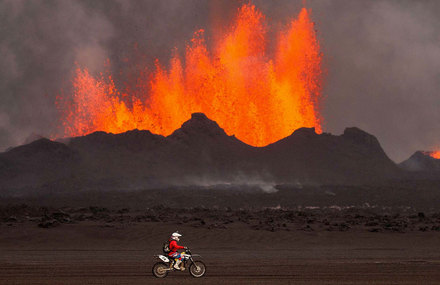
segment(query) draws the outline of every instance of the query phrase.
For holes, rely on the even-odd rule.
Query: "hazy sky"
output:
[[[74,1],[0,0],[0,150],[22,143],[32,133],[48,135],[57,127],[57,113],[54,102],[61,90],[68,90],[75,63],[86,66],[93,72],[101,71],[107,58],[111,61],[114,73],[129,73],[132,67],[126,65],[126,58],[133,57],[135,43],[151,64],[155,57],[166,63],[174,46],[183,49],[195,30],[205,27],[209,36],[209,28],[229,21],[243,1],[168,0],[144,1],[112,0]],[[325,98],[322,108],[324,120],[324,131],[339,134],[347,127],[356,126],[377,136],[388,155],[398,163],[417,150],[440,149],[440,28],[440,1],[374,1],[354,0],[340,1],[310,0],[305,3],[311,9],[324,55],[324,64],[326,75],[323,93]],[[280,0],[252,1],[267,17],[269,26],[284,23],[297,15],[304,1]]]

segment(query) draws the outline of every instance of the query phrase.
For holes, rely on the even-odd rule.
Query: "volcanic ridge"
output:
[[[388,158],[375,137],[357,128],[347,128],[342,135],[338,136],[326,133],[317,134],[313,128],[300,128],[284,139],[264,147],[253,147],[242,142],[234,136],[228,136],[218,124],[201,113],[194,113],[189,120],[167,137],[153,134],[149,131],[134,130],[119,134],[95,132],[88,135],[55,141],[43,138],[0,154],[0,183],[3,193],[20,189],[29,190],[41,188],[59,189],[142,189],[166,187],[180,185],[194,185],[205,186],[214,185],[270,183],[274,185],[285,184],[356,184],[373,182],[396,178],[401,174],[402,170]]]

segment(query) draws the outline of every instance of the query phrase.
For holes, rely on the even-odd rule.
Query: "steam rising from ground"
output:
[[[67,93],[75,62],[93,71],[101,70],[107,57],[112,63],[111,70],[124,70],[119,81],[124,82],[125,73],[137,72],[134,62],[158,58],[162,62],[167,62],[170,56],[168,51],[177,46],[180,51],[195,29],[212,26],[221,27],[223,21],[227,23],[241,3],[230,1],[173,0],[161,1],[84,1],[39,1],[3,0],[0,6],[0,150],[21,143],[33,132],[48,136],[54,132],[58,116],[54,102],[61,89]],[[440,137],[438,126],[440,119],[439,81],[440,69],[440,20],[437,15],[440,11],[440,1],[311,1],[305,3],[311,8],[327,63],[328,75],[324,90],[326,97],[323,115],[327,124],[323,131],[340,132],[345,126],[356,126],[376,135],[389,155],[397,161],[403,160],[416,150],[422,149],[427,150],[439,145]],[[278,0],[270,1],[252,1],[270,19],[287,19],[298,13],[303,1]]]
[[[278,191],[276,188],[276,184],[273,180],[268,174],[264,175],[256,175],[250,176],[243,174],[239,174],[231,179],[217,179],[210,177],[199,177],[201,176],[194,177],[188,177],[183,181],[177,181],[173,182],[174,186],[178,186],[197,187],[209,189],[229,189],[248,190],[253,191],[257,190],[262,191],[266,193],[274,193]]]

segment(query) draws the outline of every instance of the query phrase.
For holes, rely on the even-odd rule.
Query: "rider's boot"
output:
[[[174,265],[174,269],[179,270],[180,270],[180,269],[179,265],[183,262],[179,259],[177,259]]]
[[[184,262],[181,262],[180,266],[180,270],[183,271],[185,270]]]

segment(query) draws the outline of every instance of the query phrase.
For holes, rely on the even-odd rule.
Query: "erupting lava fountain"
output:
[[[73,84],[74,94],[68,98],[63,96],[57,97],[57,105],[62,117],[63,129],[61,136],[80,136],[96,131],[119,133],[134,129],[145,129],[157,134],[169,135],[195,112],[202,112],[215,121],[230,135],[234,135],[245,143],[255,146],[264,146],[287,136],[300,127],[315,127],[317,132],[321,132],[321,119],[318,108],[320,99],[322,75],[321,68],[322,56],[313,23],[310,18],[310,10],[303,8],[296,19],[292,20],[283,30],[277,32],[277,39],[274,52],[270,56],[266,50],[267,40],[267,29],[264,15],[251,4],[246,4],[241,7],[227,32],[214,38],[220,39],[213,44],[213,48],[209,51],[205,42],[203,30],[197,31],[186,48],[183,59],[175,53],[167,69],[157,61],[155,70],[149,73],[149,77],[139,75],[136,88],[141,89],[142,97],[127,90],[118,90],[111,76],[94,76],[85,68],[77,67]]]
[[[436,159],[440,159],[440,151],[432,151],[428,152],[425,152],[425,154],[429,155],[431,157]]]

